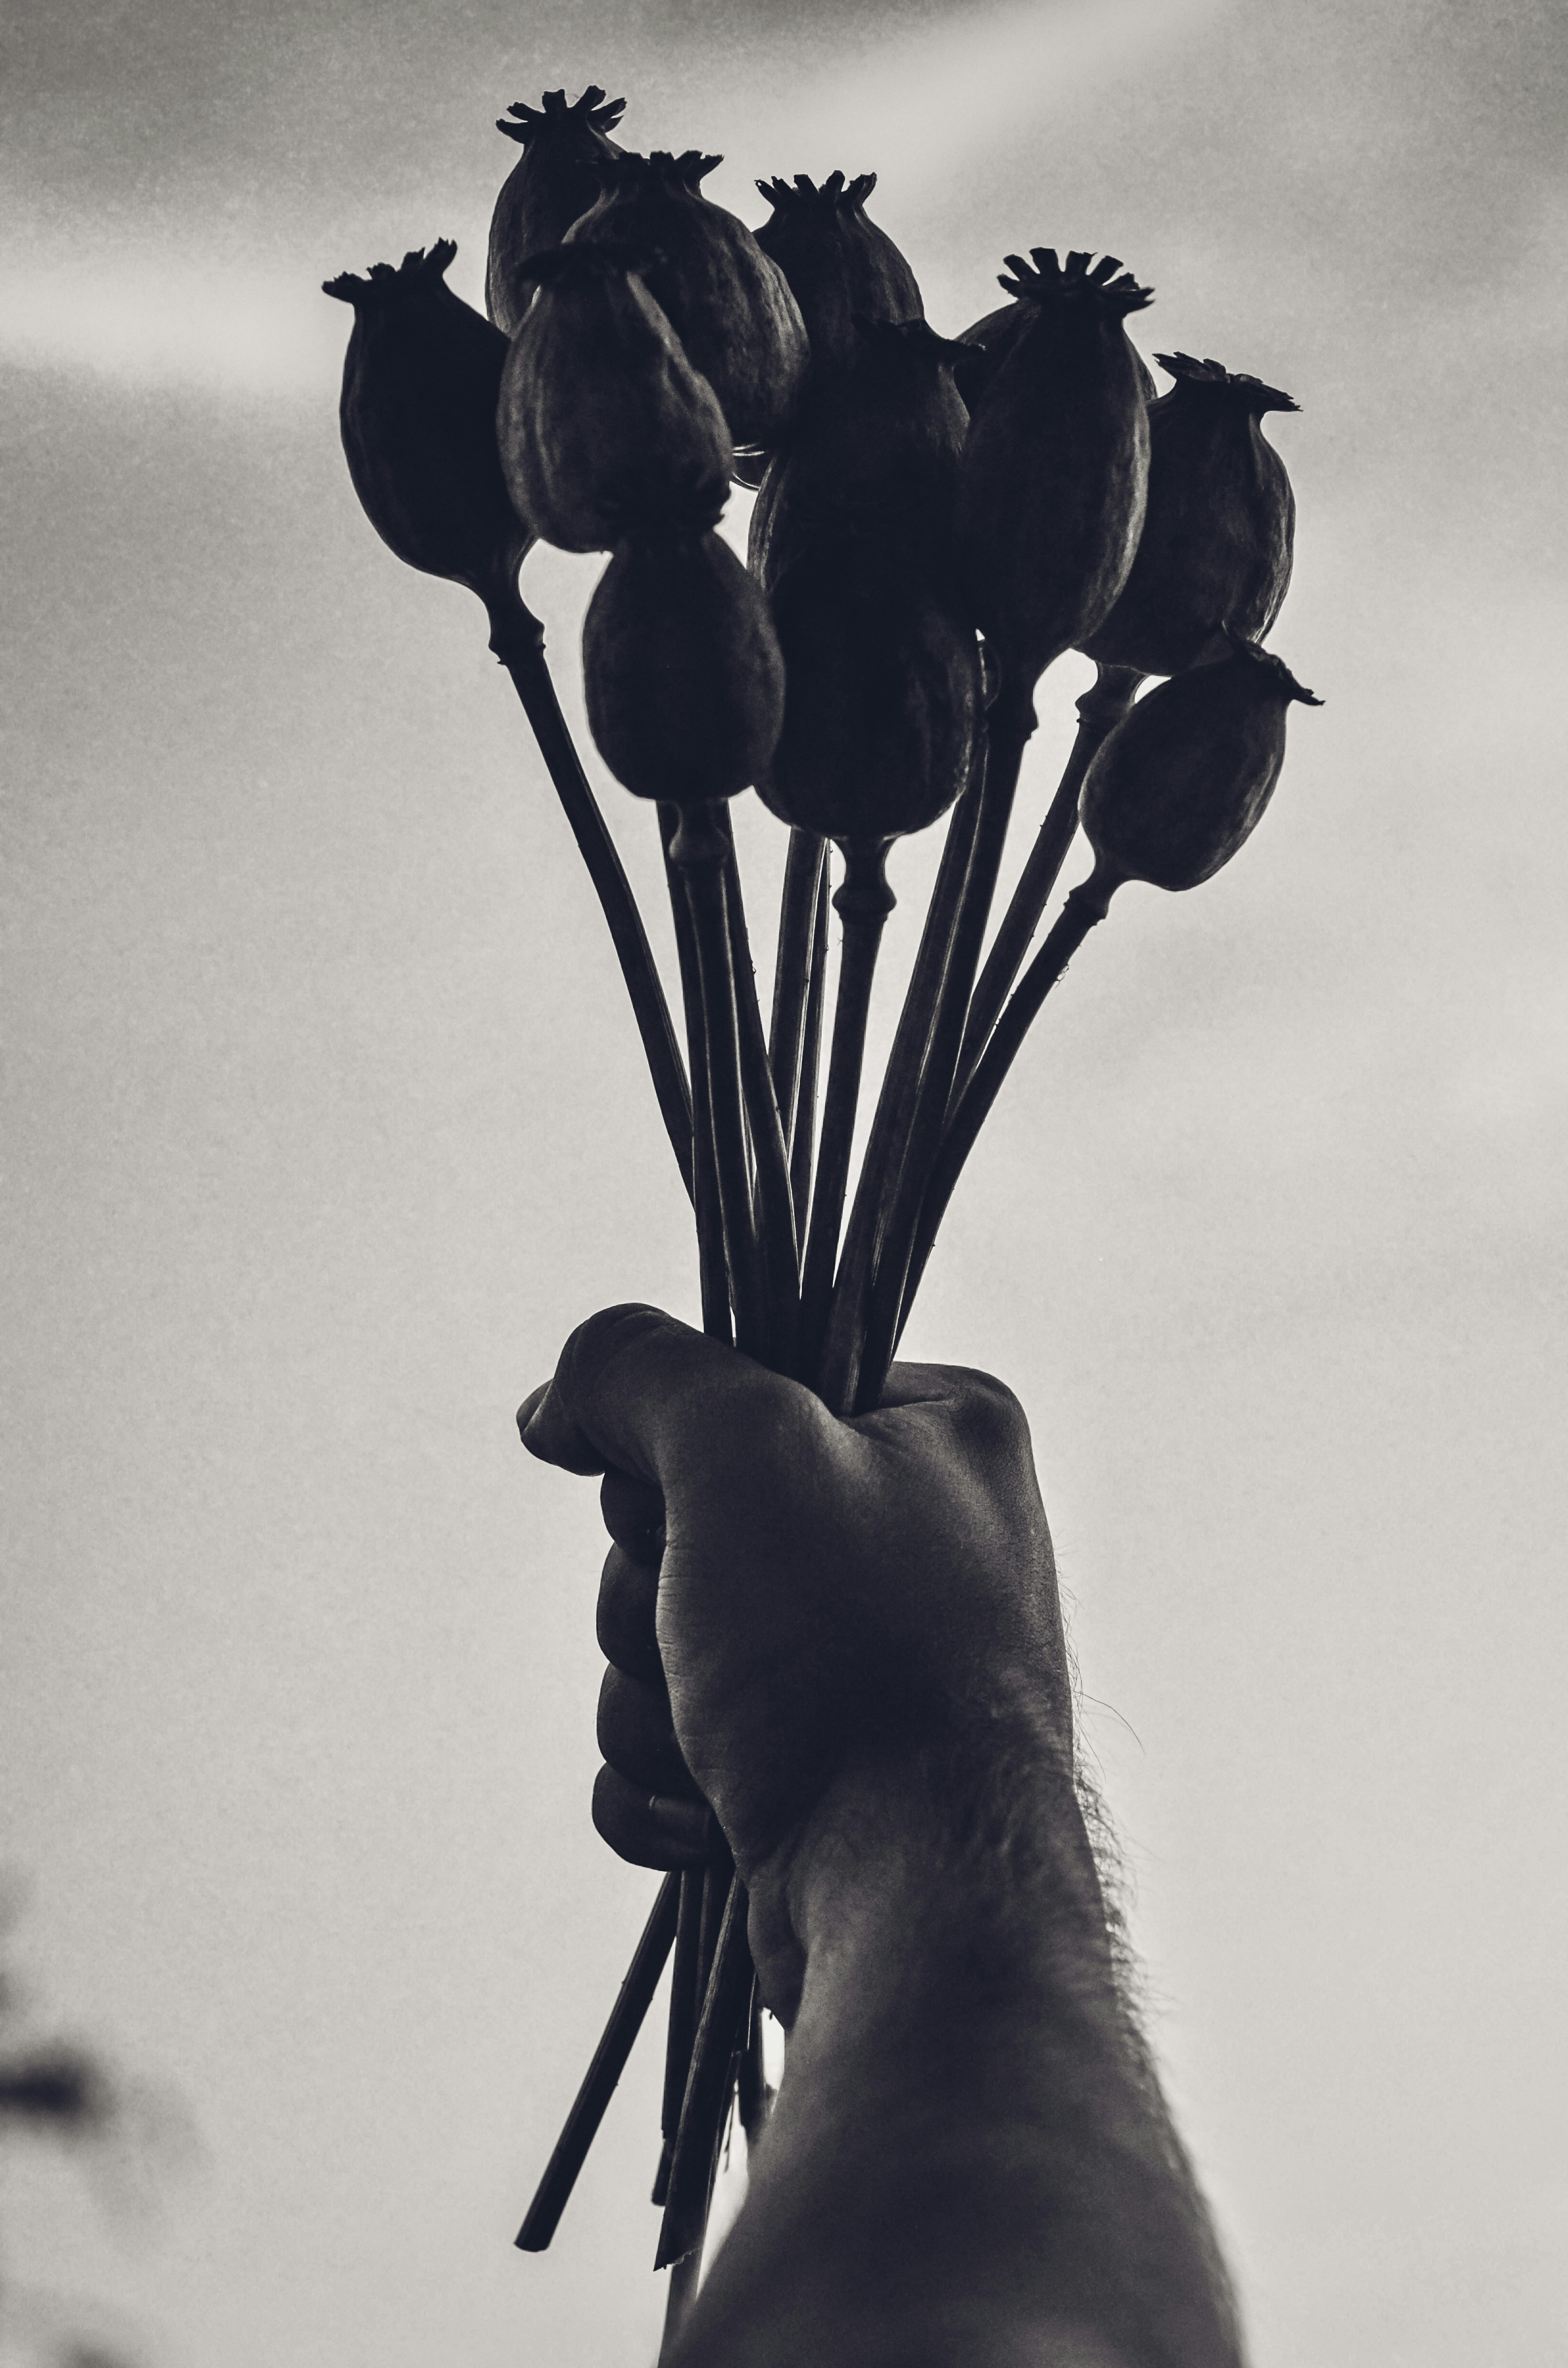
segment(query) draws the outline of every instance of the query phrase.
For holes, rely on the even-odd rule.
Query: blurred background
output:
[[[1068,1588],[1088,1745],[1123,1839],[1149,2014],[1184,2126],[1219,2213],[1262,2368],[1540,2368],[1565,2337],[1563,20],[1543,0],[1026,0],[1025,6],[583,0],[572,10],[490,0],[19,5],[2,32],[6,1543],[0,1858],[32,1884],[15,1955],[57,2021],[181,2100],[202,2140],[160,2208],[106,2210],[48,2153],[0,2164],[6,2267],[107,2313],[138,2356],[170,2368],[601,2368],[653,2359],[663,2282],[652,2276],[659,2045],[635,2056],[554,2248],[539,2259],[510,2240],[607,2013],[656,1878],[625,1867],[592,1834],[595,1492],[529,1463],[511,1426],[572,1323],[626,1297],[696,1313],[684,1206],[596,905],[468,596],[399,568],[354,504],[336,438],[336,389],[348,320],[324,278],[455,236],[454,285],[479,302],[488,211],[517,152],[490,127],[512,99],[602,84],[627,96],[623,139],[726,160],[707,193],[756,222],[754,176],[875,169],[874,215],[903,245],[950,335],[996,302],[1003,255],[1035,243],[1112,250],[1153,284],[1144,351],[1182,347],[1289,388],[1302,403],[1269,430],[1293,473],[1301,508],[1296,581],[1272,643],[1328,704],[1297,711],[1266,826],[1221,878],[1187,898],[1142,888],[1085,949],[1016,1074],[967,1176],[910,1336],[913,1353],[983,1364],[1017,1386],[1029,1411]],[[524,586],[578,713],[575,643],[598,562],[530,559]],[[1051,677],[1026,777],[1023,834],[1053,784],[1087,675],[1068,660]],[[906,844],[878,1024],[885,1043],[935,848]],[[775,894],[782,835],[747,798],[741,833],[756,937]],[[666,950],[651,817],[615,790],[606,804]]]

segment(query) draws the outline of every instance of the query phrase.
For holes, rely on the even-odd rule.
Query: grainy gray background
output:
[[[1290,387],[1303,414],[1271,425],[1301,501],[1297,580],[1274,642],[1328,706],[1293,714],[1288,771],[1267,823],[1224,877],[1187,899],[1131,890],[1074,969],[989,1131],[935,1264],[911,1346],[1002,1372],[1030,1406],[1075,1618],[1089,1739],[1126,1841],[1158,2044],[1236,2260],[1261,2368],[1540,2368],[1564,2339],[1562,1259],[1568,1110],[1563,997],[1562,19],[1526,0],[1069,0],[1006,7],[253,6],[156,1],[8,15],[3,320],[6,1542],[1,1853],[35,1884],[20,1953],[61,2016],[183,2098],[206,2149],[148,2226],[85,2203],[66,2166],[3,2169],[7,2258],[174,2368],[603,2368],[652,2356],[655,2049],[640,2053],[552,2254],[525,2260],[509,2237],[592,2044],[653,1886],[591,1836],[595,1497],[521,1457],[510,1412],[580,1314],[624,1296],[694,1306],[687,1227],[595,907],[467,596],[400,570],[357,513],[333,418],[346,318],[319,279],[449,232],[476,299],[505,101],[595,79],[627,96],[630,143],[724,151],[710,193],[756,221],[755,174],[878,167],[877,215],[908,249],[943,330],[988,310],[1002,253],[1031,243],[1111,248],[1159,291],[1137,332]],[[525,574],[567,679],[596,563],[541,553]],[[1044,801],[1086,668],[1053,677],[1024,807]],[[906,962],[929,849],[899,856],[892,958]],[[759,938],[778,836],[756,811],[742,825]],[[646,816],[608,795],[637,881],[658,904]]]

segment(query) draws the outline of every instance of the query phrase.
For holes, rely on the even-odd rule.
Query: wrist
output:
[[[760,1965],[778,1967],[768,2002],[790,2023],[806,1990],[842,1989],[856,2016],[910,2012],[922,1987],[998,2004],[1011,1992],[1037,2000],[1042,1987],[1096,1993],[1113,1979],[1106,1907],[1073,1774],[1070,1730],[1057,1702],[1022,1680],[902,1746],[863,1749],[847,1759],[778,1850],[750,1876],[755,1944]]]

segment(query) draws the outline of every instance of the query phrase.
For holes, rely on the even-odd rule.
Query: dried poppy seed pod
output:
[[[1138,360],[1121,325],[1127,314],[1151,300],[1111,256],[1092,267],[1087,254],[1071,254],[1061,266],[1053,251],[1036,249],[1033,269],[1019,257],[1007,257],[1014,277],[1002,281],[1030,313],[974,411],[960,468],[957,520],[959,550],[972,610],[1006,680],[1026,694],[1049,665],[1103,622],[1126,580],[1141,530],[1146,496],[1149,434]]]
[[[787,671],[784,720],[777,748],[756,788],[766,805],[783,821],[845,843],[881,841],[926,827],[949,807],[966,784],[981,707],[981,677],[975,636],[945,597],[939,581],[898,546],[848,541],[816,546],[777,584],[772,612]]]
[[[635,794],[690,805],[730,797],[756,780],[779,735],[785,696],[784,667],[765,597],[723,540],[709,533],[687,541],[625,541],[617,549],[588,606],[583,642],[587,716],[596,745],[616,778]]]
[[[767,447],[776,442],[793,419],[809,363],[805,328],[784,276],[743,222],[702,196],[699,182],[721,160],[691,152],[681,154],[624,155],[613,161],[603,196],[567,233],[567,244],[628,244],[642,252],[642,275],[650,292],[664,310],[692,364],[710,383],[735,444]]]
[[[950,553],[953,504],[969,416],[951,374],[961,349],[936,336],[924,321],[858,323],[856,362],[811,386],[796,433],[770,467],[753,511],[748,555],[754,571],[769,589],[809,551],[825,541],[858,537],[897,542],[947,563]]]
[[[631,534],[700,534],[715,523],[728,496],[732,448],[722,415],[710,385],[691,366],[667,319],[634,268],[635,251],[599,245],[560,247],[530,259],[527,269],[540,290],[505,359],[497,417],[501,461],[511,493],[545,541],[570,551],[611,549]]]
[[[1010,303],[991,313],[960,333],[959,342],[972,348],[972,359],[959,381],[966,399],[973,409],[1030,320],[1025,301],[1016,296]],[[1135,347],[1132,351],[1145,404],[1151,405],[1158,399],[1157,382]]]
[[[1111,733],[1090,765],[1082,793],[1082,822],[1096,860],[1095,877],[1106,893],[1126,880],[1142,880],[1174,892],[1198,886],[1228,862],[1255,827],[1274,789],[1284,759],[1287,710],[1292,701],[1322,704],[1297,682],[1281,660],[1235,634],[1214,634],[1199,664],[1153,689]]]
[[[858,322],[899,323],[925,318],[921,294],[912,268],[893,241],[865,215],[865,200],[876,187],[877,175],[866,174],[847,183],[842,171],[835,171],[819,188],[805,175],[756,182],[757,190],[773,207],[772,218],[756,233],[758,245],[780,268],[799,306],[809,338],[813,379],[855,365],[859,358]]]
[[[624,98],[607,102],[604,90],[591,85],[569,106],[563,90],[544,93],[540,110],[515,101],[507,111],[515,120],[498,120],[496,129],[523,146],[523,152],[497,198],[490,229],[486,299],[491,318],[508,338],[515,335],[531,299],[534,285],[525,268],[529,257],[560,243],[570,226],[592,207],[603,190],[606,166],[623,152],[608,136],[624,111]]]
[[[1146,674],[1174,675],[1192,664],[1216,627],[1224,622],[1247,640],[1262,639],[1274,620],[1290,585],[1295,505],[1284,462],[1260,432],[1266,412],[1297,410],[1291,397],[1214,362],[1176,354],[1155,357],[1178,381],[1150,410],[1150,467],[1148,501],[1142,532],[1127,583],[1107,619],[1080,646],[1100,663],[1135,667]]]
[[[536,538],[509,497],[496,446],[495,410],[507,345],[501,334],[446,286],[444,274],[456,254],[454,243],[444,240],[406,256],[399,268],[378,263],[364,279],[347,272],[324,284],[324,292],[353,305],[355,319],[346,359],[340,411],[342,436],[352,482],[372,526],[398,556],[415,568],[467,586],[487,605],[495,645],[517,630],[523,614],[517,586],[517,568]]]

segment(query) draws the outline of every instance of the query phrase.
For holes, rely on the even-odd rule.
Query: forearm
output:
[[[683,2368],[1233,2368],[1239,2355],[1229,2295],[1208,2225],[1119,1990],[1103,1901],[1072,1783],[1027,1728],[1001,1748],[994,1727],[973,1744],[860,1769],[843,1778],[813,1817],[788,1869],[788,1907],[805,1956],[785,2079],[744,2209],[704,2290],[678,2357]]]

